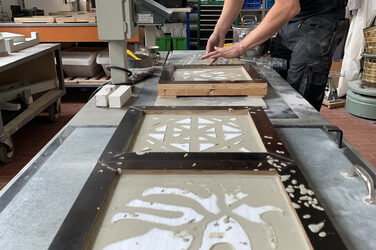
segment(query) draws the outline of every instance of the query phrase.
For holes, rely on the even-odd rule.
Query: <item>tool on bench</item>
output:
[[[366,184],[367,188],[367,194],[363,199],[364,202],[369,205],[376,206],[376,197],[374,189],[375,188],[373,180],[370,174],[363,168],[358,165],[354,165],[350,170],[342,172],[342,175],[349,178],[356,177],[358,176],[362,178]]]
[[[327,82],[327,85],[325,90],[325,94],[323,102],[323,104],[329,108],[329,109],[334,108],[342,107],[345,106],[345,101],[340,99],[338,96],[337,88],[334,82],[333,77],[341,77],[341,74],[337,72],[330,72]]]
[[[141,58],[137,57],[133,52],[128,49],[127,50],[127,54],[136,60],[141,60]]]

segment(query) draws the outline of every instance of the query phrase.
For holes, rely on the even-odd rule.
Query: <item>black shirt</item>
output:
[[[332,15],[338,15],[339,18],[342,14],[342,10],[344,14],[344,9],[346,5],[347,0],[299,0],[300,2],[300,6],[301,10],[299,14],[293,18],[294,21],[303,19],[308,18],[314,16],[325,14]]]

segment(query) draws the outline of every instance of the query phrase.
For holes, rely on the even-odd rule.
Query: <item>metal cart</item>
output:
[[[56,121],[60,115],[60,102],[61,98],[65,93],[61,60],[61,48],[60,44],[39,44],[32,47],[0,57],[0,162],[5,163],[11,161],[14,150],[14,146],[10,137],[24,125],[40,113],[44,111],[48,112],[51,121]]]

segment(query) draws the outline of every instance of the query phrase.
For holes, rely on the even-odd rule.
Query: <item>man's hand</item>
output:
[[[208,54],[210,52],[214,51],[214,48],[217,47],[223,47],[225,42],[225,34],[219,30],[215,30],[209,38],[207,43],[206,50],[206,54]]]
[[[244,54],[246,50],[244,46],[240,43],[237,44],[232,46],[222,48],[218,47],[214,47],[214,51],[212,51],[200,58],[203,59],[211,58],[210,64],[214,63],[219,57],[228,58],[233,58],[238,57]]]
[[[269,11],[261,23],[238,44],[230,47],[222,48],[224,43],[224,34],[223,30],[228,30],[231,26],[236,16],[240,11],[243,1],[233,0],[225,0],[222,12],[220,19],[218,21],[215,29],[219,33],[214,34],[209,38],[205,56],[201,57],[201,59],[212,58],[210,63],[214,63],[219,57],[230,58],[237,57],[243,54],[248,50],[253,48],[270,38],[286,23],[300,12],[300,5],[299,0],[275,0],[275,4]]]

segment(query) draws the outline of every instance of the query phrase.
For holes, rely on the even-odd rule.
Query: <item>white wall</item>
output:
[[[79,0],[80,7],[80,11],[86,11],[86,0]]]
[[[17,5],[17,0],[2,0],[2,2],[4,13],[5,11],[8,15],[10,19],[12,16],[10,8],[11,5]]]
[[[65,5],[64,0],[25,0],[25,8],[29,9],[35,7],[39,9],[44,9],[46,16],[49,12],[66,11],[72,11],[72,6],[70,3],[66,4]],[[8,13],[9,17],[11,17],[11,13],[10,6],[13,5],[18,5],[17,0],[2,0],[4,11]]]
[[[44,9],[46,15],[51,12],[64,11],[70,11],[72,10],[72,6],[70,3],[66,4],[65,5],[64,0],[25,0],[25,8],[29,9],[30,8],[36,7],[39,9]]]

